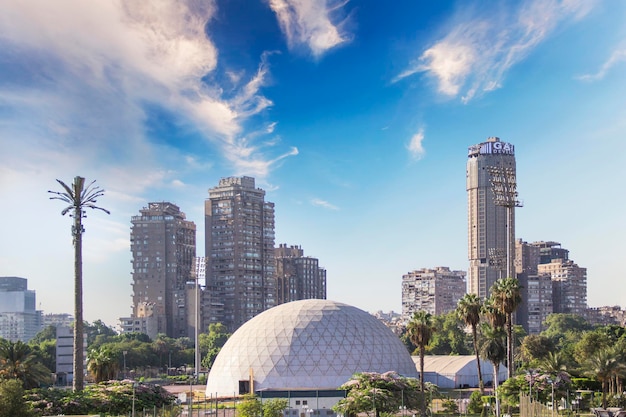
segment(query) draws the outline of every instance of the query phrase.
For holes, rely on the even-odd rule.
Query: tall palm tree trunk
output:
[[[493,384],[495,400],[495,415],[496,417],[500,417],[500,404],[498,394],[497,392],[499,384],[498,378],[499,370],[499,362],[498,364],[494,364],[494,379]]]
[[[512,319],[512,314],[508,314],[507,321],[507,375],[510,380],[513,376],[514,372],[513,355],[513,342]]]
[[[76,207],[74,214],[74,242],[75,250],[74,271],[75,275],[74,290],[75,299],[74,302],[74,317],[75,315],[74,330],[73,363],[73,387],[74,391],[82,391],[84,387],[84,375],[83,335],[84,331],[83,314],[83,305],[82,301],[83,297],[82,276],[82,207]]]
[[[424,370],[424,366],[425,346],[421,345],[419,349],[420,363],[420,379],[421,403],[421,415],[422,417],[426,416],[426,400],[425,389]]]
[[[479,353],[477,331],[476,326],[472,326],[473,345],[477,363],[477,367],[479,382],[479,387],[481,395],[484,395],[484,385],[481,366],[480,357]]]

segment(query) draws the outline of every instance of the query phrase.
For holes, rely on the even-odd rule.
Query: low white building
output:
[[[478,369],[475,355],[461,355],[457,356],[445,355],[428,355],[424,357],[424,381],[432,383],[441,388],[451,389],[456,388],[475,388],[479,387]],[[487,387],[493,385],[494,375],[493,365],[488,360],[480,359],[483,382]],[[507,379],[508,370],[506,366],[500,364],[498,378],[500,383]],[[414,362],[419,373],[419,356],[411,356]]]

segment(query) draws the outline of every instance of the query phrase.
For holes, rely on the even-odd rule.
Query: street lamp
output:
[[[553,380],[550,378],[547,379],[547,382],[551,384],[551,393],[552,417],[554,417],[555,413],[555,405],[554,390],[554,386],[556,382],[558,384],[560,380],[560,376],[559,378],[558,376]]]

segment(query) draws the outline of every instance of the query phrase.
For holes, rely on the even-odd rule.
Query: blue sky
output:
[[[0,276],[25,276],[45,313],[73,312],[73,268],[69,217],[61,218],[62,203],[48,200],[47,190],[58,189],[55,178],[69,182],[78,174],[107,190],[98,203],[112,213],[93,212],[85,219],[84,252],[85,319],[115,324],[117,318],[131,314],[130,218],[151,201],[172,201],[198,226],[198,255],[203,254],[203,205],[208,191],[224,176],[252,175],[276,205],[276,244],[299,245],[328,269],[328,298],[368,310],[400,311],[401,275],[417,268],[441,266],[467,270],[465,164],[468,147],[494,135],[516,146],[518,189],[525,206],[517,211],[517,236],[527,241],[555,240],[570,250],[570,258],[588,270],[588,305],[624,305],[623,253],[626,224],[623,213],[626,170],[622,155],[626,130],[626,2],[606,0],[446,1],[314,1],[297,0],[157,1],[145,2],[60,0],[52,2],[9,0],[0,4],[0,193],[3,202],[0,218]]]

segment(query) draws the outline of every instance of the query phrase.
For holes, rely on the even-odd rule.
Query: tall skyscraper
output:
[[[502,141],[496,137],[491,137],[485,142],[469,147],[466,174],[466,187],[468,195],[468,245],[469,269],[468,274],[469,292],[475,294],[484,299],[489,295],[491,286],[497,279],[514,276],[515,208],[518,204],[516,188],[516,165],[513,145]]]
[[[219,186],[209,189],[209,197],[205,202],[205,254],[207,262],[206,275],[207,284],[203,302],[204,308],[205,325],[215,322],[222,322],[232,333],[245,322],[263,311],[276,305],[276,285],[274,251],[274,204],[265,200],[265,191],[256,187],[254,178],[244,176],[223,178],[219,182]]]
[[[139,216],[133,216],[131,220],[131,247],[133,271],[132,276],[133,303],[132,308],[132,317],[121,319],[125,329],[134,330],[139,329],[153,338],[159,333],[163,333],[170,337],[193,337],[193,323],[188,323],[189,300],[187,298],[186,283],[193,278],[192,271],[195,266],[196,246],[196,227],[194,223],[187,220],[185,215],[178,206],[168,202],[152,202],[142,209]]]
[[[437,267],[432,269],[425,268],[407,273],[402,278],[402,322],[408,322],[414,313],[420,310],[424,310],[433,315],[438,315],[447,313],[454,310],[457,306],[458,302],[466,293],[465,271],[452,271],[447,267]]]
[[[31,339],[41,330],[43,322],[42,312],[36,309],[36,295],[35,291],[27,289],[27,279],[18,277],[0,277],[0,337],[7,340],[27,342]]]
[[[306,299],[326,299],[326,269],[319,267],[319,260],[315,258],[304,256],[304,252],[300,246],[288,246],[285,244],[281,244],[275,250],[277,285],[277,304]]]

